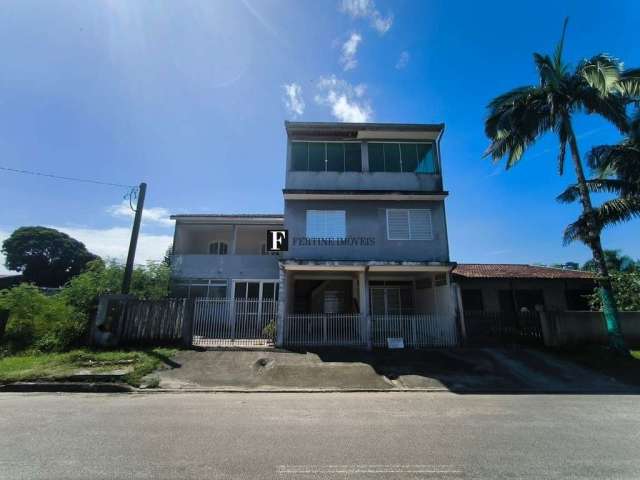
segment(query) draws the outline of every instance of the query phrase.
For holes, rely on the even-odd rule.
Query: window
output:
[[[322,142],[292,142],[291,152],[292,158],[292,170],[297,171],[326,171],[341,172],[350,171],[361,172],[361,148],[360,143]]]
[[[589,296],[593,294],[593,289],[567,289],[565,293],[567,305],[567,310],[574,311],[582,311],[591,310],[589,302]]]
[[[198,297],[219,298],[226,298],[227,292],[227,281],[202,279],[194,279],[192,280],[183,280],[172,285],[172,296],[178,298],[194,298]]]
[[[369,170],[372,172],[405,172],[428,173],[436,173],[433,149],[433,143],[368,143]]]
[[[461,293],[463,309],[465,312],[476,311],[483,311],[483,302],[482,291],[479,289],[463,289]]]
[[[399,315],[412,314],[414,311],[412,285],[405,282],[370,282],[370,295],[371,311],[373,315]]]
[[[210,243],[209,248],[209,254],[218,255],[226,255],[228,251],[228,246],[226,242],[223,242],[218,241]]]
[[[344,239],[346,236],[346,212],[343,210],[306,210],[306,237],[320,239]]]
[[[432,240],[433,236],[431,214],[431,209],[387,209],[387,238],[390,240]]]
[[[272,300],[278,300],[278,283],[271,281],[235,281],[234,296],[235,299],[249,299]]]

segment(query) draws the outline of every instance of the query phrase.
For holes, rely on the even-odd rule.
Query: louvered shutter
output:
[[[344,210],[308,210],[307,215],[306,234],[307,238],[326,239],[344,239],[346,236],[346,215]]]
[[[410,240],[409,219],[409,212],[405,209],[387,209],[387,227],[388,239],[393,240]]]
[[[413,240],[432,240],[433,238],[431,210],[427,209],[411,209],[409,212],[409,218],[410,238]]]

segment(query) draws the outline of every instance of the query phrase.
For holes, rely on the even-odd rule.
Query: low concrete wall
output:
[[[545,344],[552,346],[574,345],[585,344],[606,344],[608,340],[604,320],[601,312],[579,311],[568,311],[564,312],[546,312],[542,319],[548,323],[548,338],[545,338]],[[629,346],[640,346],[640,312],[619,312],[619,319],[623,335]]]

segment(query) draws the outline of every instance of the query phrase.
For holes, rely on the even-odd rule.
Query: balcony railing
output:
[[[278,257],[270,255],[217,255],[195,254],[180,254],[172,256],[171,266],[173,276],[184,278],[206,278],[218,275],[241,275],[246,278],[253,275],[257,278],[278,278]]]

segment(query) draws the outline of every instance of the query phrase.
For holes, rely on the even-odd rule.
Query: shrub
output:
[[[0,292],[0,308],[10,311],[3,341],[3,349],[12,352],[20,351],[30,348],[43,351],[61,351],[76,343],[86,331],[87,320],[85,315],[66,303],[60,295],[48,296],[41,293],[35,286],[28,284],[22,284],[11,289]]]
[[[612,286],[617,305],[618,311],[640,311],[640,272],[611,272],[611,278]],[[597,288],[594,293],[588,299],[593,310],[601,310],[601,302]]]
[[[275,342],[276,338],[277,331],[276,322],[275,320],[271,320],[263,329],[262,332],[263,336],[264,336],[274,342]]]

